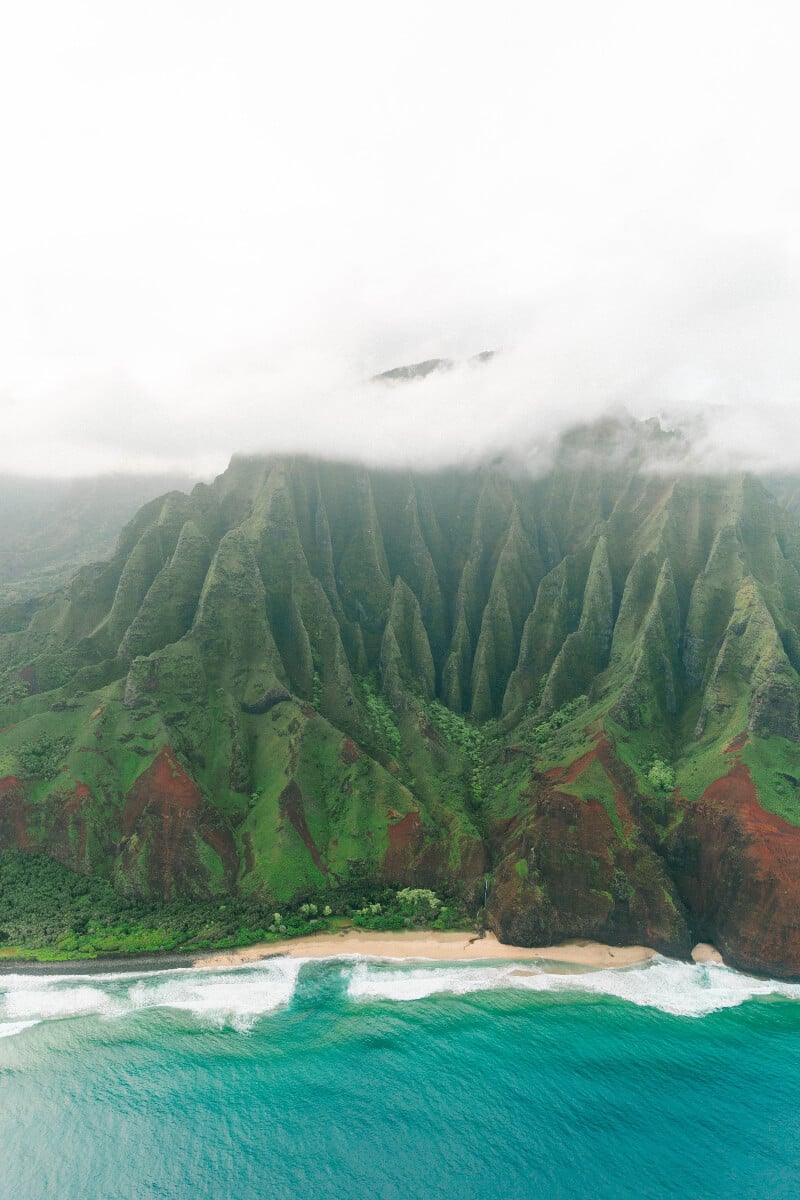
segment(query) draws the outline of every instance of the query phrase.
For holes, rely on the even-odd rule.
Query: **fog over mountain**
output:
[[[480,6],[470,3],[264,6],[253,2],[142,4],[130,11],[88,0],[66,6],[46,1],[7,15],[0,55],[4,166],[9,185],[0,195],[1,470],[67,476],[118,470],[218,473],[234,452],[298,450],[387,464],[437,465],[509,451],[540,466],[561,429],[621,409],[691,431],[695,466],[796,468],[800,455],[796,417],[800,299],[796,214],[800,169],[793,147],[798,95],[789,3],[646,6],[624,2]],[[400,387],[367,382],[382,371],[440,356],[464,364]],[[469,361],[488,348],[503,352],[479,367]]]

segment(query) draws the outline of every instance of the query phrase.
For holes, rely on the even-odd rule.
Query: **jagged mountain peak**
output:
[[[450,358],[436,357],[409,364],[399,365],[379,373],[372,377],[371,382],[389,384],[406,383],[427,378],[430,375],[441,372],[448,372],[458,365],[458,361]],[[493,349],[482,351],[463,361],[473,365],[482,365],[491,362],[500,351]]]

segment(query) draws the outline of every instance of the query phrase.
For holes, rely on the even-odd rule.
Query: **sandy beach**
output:
[[[614,947],[592,941],[576,940],[557,946],[526,948],[502,944],[491,932],[480,938],[468,932],[411,931],[379,932],[349,929],[274,942],[257,944],[239,949],[208,954],[195,960],[194,966],[207,967],[235,966],[278,954],[306,958],[325,958],[345,954],[356,954],[385,958],[451,961],[486,960],[542,961],[597,969],[629,966],[648,961],[656,952],[650,948],[641,946]]]

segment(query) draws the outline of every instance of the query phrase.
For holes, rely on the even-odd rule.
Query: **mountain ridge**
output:
[[[485,919],[503,939],[538,945],[574,935],[643,942],[682,955],[702,935],[741,966],[799,975],[800,785],[796,768],[800,687],[800,523],[753,476],[689,476],[637,470],[658,431],[648,425],[641,446],[615,460],[566,449],[560,465],[537,479],[498,464],[417,475],[293,457],[237,457],[216,481],[151,501],[126,527],[111,561],[83,568],[69,587],[1,626],[0,849],[45,853],[72,869],[107,878],[120,894],[158,901],[238,896],[281,909],[354,883],[438,888],[473,913],[487,896]],[[756,934],[766,912],[776,932],[765,953]],[[729,890],[726,912],[715,910],[708,897]]]
[[[122,528],[148,500],[171,489],[188,490],[195,480],[176,472],[141,475],[111,474],[72,479],[45,479],[0,474],[0,509],[4,517],[0,531],[0,604],[27,600],[65,585],[78,567],[110,555]]]

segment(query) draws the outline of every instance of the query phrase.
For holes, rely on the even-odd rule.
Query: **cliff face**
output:
[[[0,848],[42,851],[76,871],[105,876],[123,894],[164,899],[242,894],[285,905],[358,878],[454,890],[477,909],[490,879],[486,917],[502,938],[531,945],[573,935],[647,943],[682,954],[699,935],[718,942],[731,961],[784,974],[800,974],[798,702],[800,659],[800,523],[753,478],[673,478],[641,473],[632,459],[613,469],[567,449],[551,475],[534,480],[491,468],[418,476],[294,459],[236,460],[214,484],[152,502],[127,526],[111,561],[82,569],[68,590],[0,616]]]
[[[690,921],[658,850],[658,838],[635,817],[630,797],[636,795],[634,779],[615,757],[606,737],[598,731],[591,749],[567,766],[533,777],[526,804],[499,839],[499,858],[489,915],[501,938],[514,944],[545,945],[578,936],[621,944],[642,941],[670,955],[686,956],[691,948]]]
[[[778,974],[796,974],[800,956],[800,828],[762,808],[749,769],[738,756],[727,775],[711,783],[699,802],[690,808],[669,845],[669,863],[677,885],[689,904],[699,935],[711,935],[729,963],[747,969]]]

